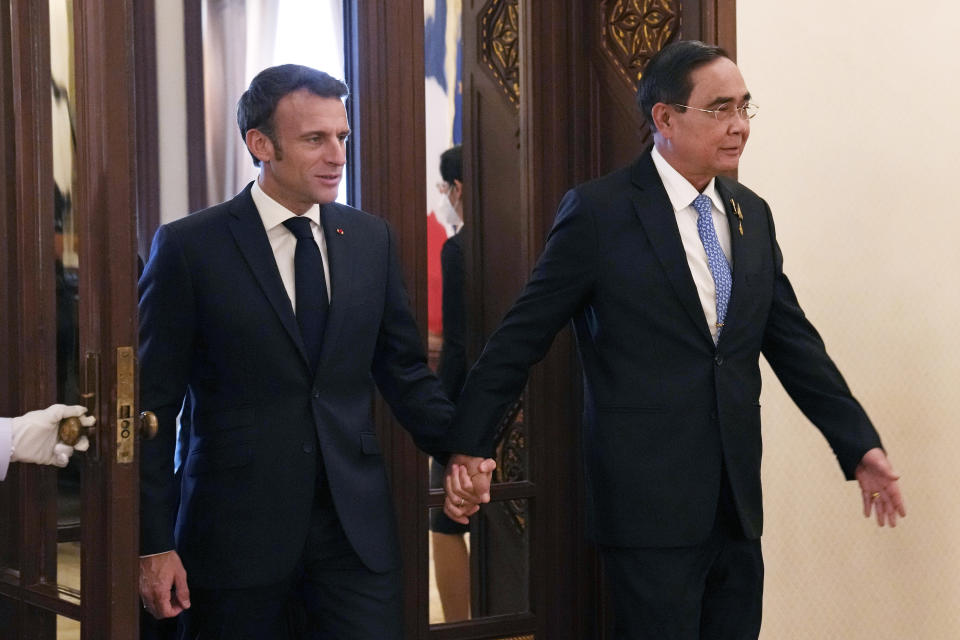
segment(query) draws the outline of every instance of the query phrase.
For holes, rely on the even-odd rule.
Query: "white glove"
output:
[[[58,441],[58,431],[60,420],[70,417],[78,417],[83,426],[88,427],[95,423],[95,417],[82,415],[86,412],[85,406],[54,404],[46,409],[32,411],[11,420],[12,450],[11,461],[17,461],[66,467],[74,450],[85,451],[90,446],[86,436],[82,436],[73,447]]]

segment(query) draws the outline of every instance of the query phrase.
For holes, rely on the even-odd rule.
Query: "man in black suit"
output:
[[[639,104],[654,134],[654,146],[632,165],[572,190],[565,195],[543,253],[527,285],[467,378],[451,431],[451,449],[485,457],[492,453],[493,429],[502,411],[521,392],[529,367],[543,357],[557,332],[572,318],[584,373],[583,455],[585,462],[588,529],[600,548],[614,606],[617,639],[756,639],[760,629],[763,569],[759,537],[762,529],[759,355],[763,354],[797,405],[827,438],[846,477],[860,481],[865,515],[874,510],[881,526],[905,514],[897,480],[870,420],[851,393],[799,305],[786,276],[768,205],[748,188],[720,174],[736,171],[756,108],[737,67],[721,49],[692,41],[670,44],[651,60],[640,81]],[[446,512],[455,519],[471,514],[487,489],[487,478],[467,473],[476,460],[454,457],[448,470]]]
[[[141,596],[154,617],[181,615],[181,638],[284,638],[286,611],[305,608],[312,638],[367,639],[401,638],[402,630],[398,542],[384,463],[371,415],[374,385],[421,448],[434,454],[454,410],[427,364],[405,291],[393,236],[384,220],[335,202],[345,160],[345,144],[349,129],[343,102],[347,86],[324,73],[292,64],[267,69],[256,76],[238,104],[238,124],[261,175],[233,199],[159,228],[140,285],[141,407],[156,413],[161,427],[155,440],[143,443],[141,470]],[[183,406],[188,427],[179,487],[174,478],[175,419]]]

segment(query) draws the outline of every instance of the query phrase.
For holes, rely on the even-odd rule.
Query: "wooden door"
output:
[[[136,339],[137,219],[133,67],[134,47],[132,1],[0,0],[0,144],[4,179],[0,186],[4,214],[0,223],[2,289],[0,415],[16,415],[57,402],[85,404],[98,421],[89,452],[77,454],[65,470],[15,464],[0,488],[0,633],[4,639],[37,638],[129,639],[137,637],[138,487],[136,457]]]

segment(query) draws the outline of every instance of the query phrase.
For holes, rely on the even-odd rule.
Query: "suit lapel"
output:
[[[350,285],[354,281],[353,274],[357,262],[356,255],[350,255],[361,248],[357,244],[359,239],[347,223],[346,219],[336,202],[321,206],[321,221],[327,249],[328,265],[330,272],[331,303],[322,347],[320,365],[317,371],[322,371],[337,343],[347,317],[346,310],[350,305],[350,300],[354,294],[354,288]]]
[[[745,290],[745,269],[737,267],[743,265],[744,239],[745,230],[743,226],[743,222],[734,207],[735,200],[729,187],[723,178],[718,176],[716,180],[717,190],[722,199],[730,230],[732,261],[732,288],[725,321],[725,329],[720,334],[720,340],[726,331],[734,327],[739,299]]]
[[[296,345],[304,362],[308,362],[305,349],[290,299],[282,282],[274,254],[259,214],[250,194],[251,183],[245,190],[235,197],[231,204],[231,213],[230,228],[239,249],[254,275],[264,294],[274,309],[282,325]]]
[[[664,269],[682,305],[702,335],[713,345],[712,339],[689,267],[672,206],[649,152],[646,152],[634,166],[631,178],[636,189],[631,195],[636,213],[644,228],[653,249]]]

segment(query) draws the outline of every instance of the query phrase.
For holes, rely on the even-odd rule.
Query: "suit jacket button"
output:
[[[719,353],[715,355],[715,362],[717,366],[721,366],[723,363],[723,357]]]
[[[314,447],[312,443],[304,443],[302,447],[303,451],[306,453],[313,453],[314,449]]]
[[[312,394],[312,397],[316,399],[320,398],[320,394],[321,395],[319,390],[314,390]]]

